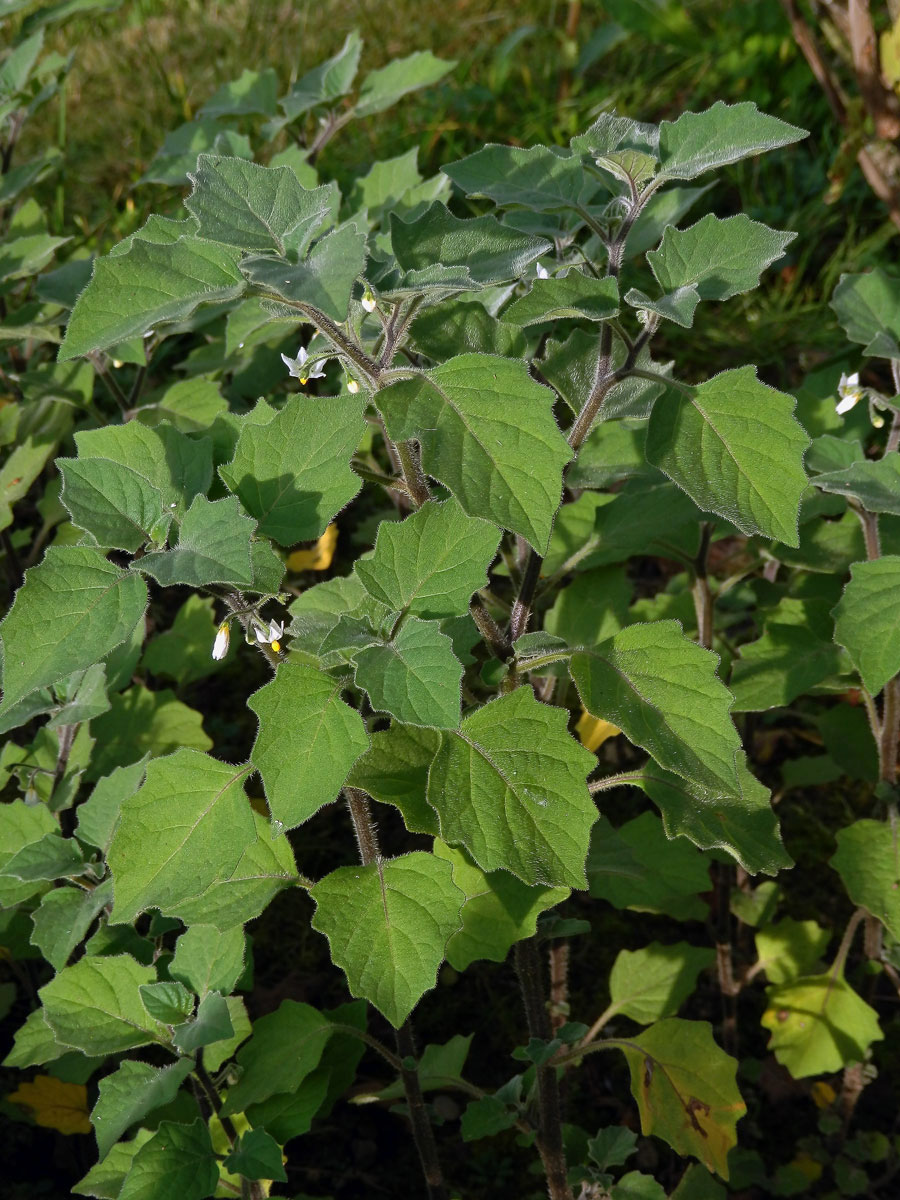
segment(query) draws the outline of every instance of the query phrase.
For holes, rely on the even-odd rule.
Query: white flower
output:
[[[358,393],[360,387],[359,383],[356,379],[350,378],[347,383],[347,390],[352,394]]]
[[[212,656],[214,660],[220,660],[224,659],[228,651],[230,639],[230,622],[226,619],[219,627],[217,631],[212,652]]]
[[[367,285],[361,302],[363,307],[366,312],[371,313],[376,309],[376,300],[370,288]]]
[[[863,398],[865,390],[859,386],[859,376],[858,372],[851,375],[841,374],[838,389],[839,400],[836,406],[836,414],[843,415],[848,412]]]
[[[538,262],[536,265],[536,273],[538,279],[547,279],[549,276],[549,271],[545,268]]]
[[[299,346],[297,357],[293,359],[283,353],[281,355],[282,360],[288,368],[290,376],[298,379],[303,386],[311,379],[323,378],[325,373],[323,369],[307,369],[306,364],[310,356],[305,347]]]
[[[254,631],[257,642],[264,644],[269,644],[276,653],[281,649],[280,640],[284,631],[284,622],[278,622],[271,620],[267,631],[263,626],[256,626]]]

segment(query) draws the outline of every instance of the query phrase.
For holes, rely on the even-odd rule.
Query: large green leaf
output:
[[[169,964],[169,973],[172,978],[182,982],[201,998],[212,990],[227,995],[233,991],[245,968],[246,939],[241,927],[221,931],[210,925],[194,924],[178,937],[175,947],[175,953]]]
[[[131,765],[148,755],[155,758],[185,746],[202,751],[211,749],[212,742],[203,729],[203,714],[179,701],[170,689],[151,691],[138,683],[112,698],[110,710],[95,720],[92,730],[98,742],[88,772],[89,779],[100,779],[118,767]]]
[[[357,562],[356,574],[373,597],[396,612],[406,612],[428,619],[456,616],[466,612],[472,593],[487,585],[487,571],[497,551],[499,536],[496,526],[477,518],[467,516],[455,500],[440,503],[430,502],[399,523],[382,522],[379,527],[373,555]]]
[[[56,460],[64,483],[61,498],[68,511],[74,525],[88,533],[88,540],[99,546],[135,552],[151,539],[158,542],[164,540],[172,515],[163,506],[162,494],[143,475],[120,463],[98,458],[88,459],[63,459]]]
[[[154,1135],[137,1151],[119,1194],[119,1200],[204,1200],[215,1191],[219,1177],[219,1172],[207,1123],[199,1118],[190,1125],[163,1121]]]
[[[108,561],[100,549],[76,546],[50,546],[39,566],[27,570],[24,583],[1,626],[3,643],[3,700],[0,711],[4,713],[33,690],[58,682],[75,671],[85,669],[129,638],[143,615],[148,598],[145,581]]]
[[[234,496],[212,502],[202,495],[197,495],[179,525],[177,542],[171,550],[146,553],[135,564],[136,568],[151,575],[165,587],[180,583],[200,588],[212,583],[222,583],[241,588],[252,588],[254,581],[251,560],[251,538],[257,524],[243,512],[239,499]]]
[[[108,255],[95,260],[91,281],[79,297],[72,312],[58,358],[61,362],[98,350],[105,350],[133,336],[140,335],[164,322],[181,321],[190,316],[201,303],[236,299],[244,289],[245,283],[237,265],[241,253],[238,249],[203,240],[191,234],[186,234],[177,241],[165,245],[136,238],[126,253]]]
[[[256,839],[252,813],[242,785],[251,768],[233,767],[193,750],[183,749],[148,764],[145,783],[121,804],[120,815],[107,856],[114,883],[113,922],[126,923],[151,906],[168,913],[206,887],[229,878],[246,849]]]
[[[561,638],[571,646],[591,646],[610,637],[628,623],[628,606],[634,589],[621,566],[599,568],[577,575],[572,583],[558,593],[554,605],[545,615],[544,625],[547,632]]]
[[[195,173],[188,175],[193,184],[192,194],[185,200],[185,206],[195,217],[199,237],[237,247],[243,251],[274,251],[281,256],[291,250],[302,259],[315,235],[336,213],[339,197],[334,183],[308,191],[289,167],[266,167],[241,159],[203,154],[199,156]]]
[[[441,838],[447,843],[464,845],[478,865],[487,872],[505,869],[528,884],[585,887],[584,865],[592,826],[598,815],[584,781],[597,760],[567,733],[567,712],[538,702],[531,688],[526,685],[489,703],[465,718],[458,732],[444,732],[428,776],[428,803],[438,812]]]
[[[850,340],[864,344],[867,355],[891,358],[900,357],[900,278],[889,275],[878,266],[862,274],[842,274],[830,303]]]
[[[864,1062],[871,1043],[884,1037],[879,1026],[877,1013],[851,988],[840,974],[831,971],[824,974],[799,977],[787,983],[770,987],[767,991],[768,1005],[760,1021],[771,1033],[769,1047],[780,1064],[787,1068],[795,1079],[838,1071],[851,1062]]]
[[[354,106],[354,114],[359,117],[368,116],[383,111],[409,92],[432,85],[442,78],[456,65],[455,61],[439,59],[429,51],[417,51],[403,58],[393,60],[385,66],[369,73],[363,80],[357,100]]]
[[[197,115],[209,117],[256,115],[272,115],[276,112],[278,81],[277,72],[272,67],[257,71],[245,68],[237,79],[222,84],[200,109]]]
[[[687,287],[695,287],[700,299],[722,301],[756,287],[763,271],[782,256],[787,245],[797,236],[793,233],[776,231],[741,214],[723,219],[709,213],[684,231],[668,226],[658,249],[647,253],[647,259],[663,291],[670,294]]]
[[[746,533],[758,533],[793,546],[799,545],[798,518],[800,499],[808,481],[801,462],[810,440],[793,415],[795,399],[760,382],[752,365],[721,372],[687,392],[668,392],[653,407],[647,439],[647,457],[690,495],[702,509],[720,514]]]
[[[340,868],[321,879],[310,891],[317,907],[311,924],[329,939],[333,961],[346,972],[351,993],[369,999],[396,1027],[400,1027],[423,994],[434,986],[448,940],[461,926],[460,911],[466,895],[453,884],[450,864],[432,854],[417,851],[395,859],[379,861],[366,866]]]
[[[463,971],[474,961],[484,959],[500,962],[505,960],[510,949],[517,942],[534,935],[539,914],[564,901],[570,894],[569,888],[540,885],[529,886],[505,871],[485,873],[462,851],[435,839],[434,851],[437,856],[450,862],[453,870],[452,880],[467,896],[461,912],[462,928],[451,937],[446,949],[447,961],[458,971]]]
[[[405,825],[410,832],[438,835],[438,816],[426,800],[429,769],[442,740],[438,730],[402,725],[394,720],[389,729],[373,733],[370,748],[355,764],[348,781],[353,786],[361,789],[380,802],[394,805],[402,814]]]
[[[398,441],[416,437],[421,443],[424,469],[449,488],[469,515],[485,517],[524,536],[540,552],[546,548],[553,519],[560,502],[562,471],[572,454],[552,415],[553,393],[532,380],[525,363],[482,354],[463,354],[415,378],[399,382],[377,393],[376,402],[383,414],[391,437]]]
[[[721,99],[702,113],[684,113],[673,122],[663,121],[659,129],[659,157],[661,174],[670,179],[693,179],[710,170],[738,161],[743,158],[794,143],[807,136],[807,131],[760,112],[755,103],[749,101],[727,106]]]
[[[580,158],[541,146],[526,148],[489,144],[478,152],[441,169],[469,196],[487,196],[499,205],[522,207],[538,212],[566,209],[578,205],[585,182],[585,172]]]
[[[404,723],[444,729],[456,729],[460,718],[460,688],[464,669],[453,653],[451,638],[441,632],[438,622],[409,616],[390,640],[362,648],[354,655],[356,684],[367,691],[374,711],[388,712]]]
[[[694,989],[699,972],[715,964],[715,951],[710,947],[696,947],[684,942],[664,945],[654,942],[636,951],[621,950],[614,961],[609,980],[610,1004],[606,1014],[621,1013],[644,1026],[675,1014]]]
[[[294,1092],[317,1066],[331,1031],[331,1023],[325,1015],[308,1005],[285,999],[276,1010],[254,1021],[252,1037],[245,1043],[236,1056],[240,1072],[237,1082],[229,1089],[223,1109],[225,1115],[242,1111],[250,1105],[260,1103],[281,1092]]]
[[[57,887],[46,894],[37,909],[32,913],[33,931],[30,939],[55,970],[61,970],[76,947],[81,943],[99,912],[111,900],[111,889],[108,883],[86,891],[79,887]]]
[[[39,991],[45,1019],[60,1044],[80,1050],[85,1054],[103,1056],[165,1039],[165,1029],[148,1015],[140,997],[139,986],[155,981],[155,970],[141,965],[126,954],[112,957],[86,956],[73,965],[66,967]]]
[[[465,268],[475,282],[483,285],[499,283],[520,277],[535,260],[553,248],[543,239],[519,232],[501,223],[492,216],[463,219],[455,217],[443,203],[435,202],[423,213],[407,223],[394,214],[391,221],[391,246],[398,263],[406,271],[423,270],[440,263],[445,268]]]
[[[857,499],[870,512],[900,514],[900,453],[893,452],[880,459],[859,461],[844,469],[827,471],[813,477],[812,483],[823,491]]]
[[[735,757],[741,742],[729,714],[732,697],[716,675],[717,656],[685,637],[677,620],[631,625],[594,648],[577,652],[571,657],[571,673],[586,711],[619,727],[631,741],[645,749],[662,766],[718,794],[741,795]]]
[[[289,829],[300,824],[337,796],[355,762],[368,746],[368,737],[361,715],[340,699],[344,683],[308,665],[286,662],[279,665],[275,678],[249,698],[248,705],[259,717],[259,729],[251,757],[254,766],[260,771],[273,819]]]
[[[839,831],[836,836],[838,847],[829,863],[840,875],[849,896],[854,904],[865,908],[882,922],[894,939],[900,938],[900,861],[895,835],[890,825],[882,821],[862,819]]]
[[[219,471],[228,488],[237,494],[246,510],[259,521],[259,530],[285,546],[319,537],[336,513],[356,495],[362,483],[350,469],[349,462],[365,431],[362,406],[358,398],[346,397],[324,401],[296,394],[267,424],[249,424],[242,426],[232,461]]]
[[[900,671],[900,626],[897,607],[900,585],[900,555],[886,555],[874,561],[854,563],[851,568],[851,577],[834,612],[835,620],[834,641],[845,647],[867,690],[874,696]]]
[[[304,74],[279,101],[288,120],[292,121],[314,106],[337,99],[349,91],[356,73],[363,43],[359,33],[354,30],[346,38],[340,50],[333,56]]]
[[[728,1153],[737,1143],[736,1124],[747,1110],[736,1083],[737,1062],[723,1051],[714,1040],[709,1022],[686,1021],[673,1017],[660,1021],[636,1037],[618,1043],[625,1054],[631,1074],[631,1090],[640,1111],[642,1133],[660,1136],[680,1154],[696,1157],[710,1170],[727,1179],[729,1174]]]
[[[755,932],[754,939],[759,963],[772,984],[781,984],[791,982],[803,975],[811,972],[825,952],[832,937],[831,931],[822,927],[814,920],[798,921],[786,916],[776,924],[766,924]]]
[[[747,770],[743,751],[738,758],[741,795],[720,794],[691,786],[691,782],[651,765],[644,768],[640,785],[661,811],[666,834],[670,837],[684,836],[702,849],[722,849],[727,851],[751,874],[763,873],[771,875],[794,864],[782,843],[777,816],[772,808],[768,789]]]
[[[40,841],[44,837],[58,832],[58,823],[45,804],[27,804],[22,800],[16,799],[0,806],[0,905],[9,908],[41,890],[40,884],[22,882],[12,877],[3,877],[2,873],[7,863],[11,860],[24,848]]]
[[[126,1060],[110,1075],[101,1080],[99,1087],[99,1097],[91,1113],[91,1121],[95,1129],[100,1159],[104,1159],[121,1136],[133,1125],[158,1108],[166,1105],[173,1099],[194,1065],[192,1059],[184,1058],[169,1066],[159,1069],[146,1063]]]
[[[366,236],[351,222],[330,233],[315,244],[306,258],[297,263],[281,258],[266,256],[249,256],[242,261],[241,270],[249,281],[265,291],[283,299],[311,306],[340,324],[346,319],[353,286],[358,276],[363,273],[366,260]],[[286,316],[282,305],[276,315]]]
[[[573,268],[564,276],[536,279],[527,294],[516,300],[503,313],[504,320],[519,325],[526,326],[547,321],[574,318],[582,318],[595,321],[605,321],[617,315],[619,308],[618,282],[611,276],[596,278]]]

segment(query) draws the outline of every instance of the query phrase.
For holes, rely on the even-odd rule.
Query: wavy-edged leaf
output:
[[[755,103],[749,101],[729,105],[720,100],[702,113],[684,113],[673,122],[663,121],[659,128],[659,157],[661,174],[670,179],[693,179],[709,170],[733,163],[749,156],[795,143],[808,135],[807,131],[759,111]]]
[[[440,630],[438,622],[409,617],[390,640],[364,647],[355,654],[355,682],[367,692],[374,711],[389,712],[403,723],[443,729],[456,729],[460,719],[460,689],[464,669],[453,652],[451,639]]]

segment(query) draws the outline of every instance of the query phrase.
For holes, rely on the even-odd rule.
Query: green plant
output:
[[[875,467],[850,443],[826,434],[813,443],[813,494],[802,460],[811,441],[787,397],[742,365],[690,384],[649,352],[662,321],[690,330],[698,310],[751,289],[794,238],[740,215],[679,225],[703,195],[706,172],[800,139],[804,132],[747,104],[715,106],[654,126],[605,113],[566,150],[490,145],[423,181],[412,155],[380,164],[343,191],[315,175],[316,140],[260,167],[248,137],[223,126],[169,138],[166,171],[193,182],[180,219],[155,215],[107,255],[8,285],[11,374],[20,392],[7,439],[23,455],[48,428],[28,489],[74,424],[73,452],[56,459],[57,480],[4,543],[10,581],[29,568],[3,623],[2,731],[21,730],[0,758],[8,799],[0,808],[0,922],[14,960],[36,946],[50,968],[5,1064],[49,1071],[11,1099],[39,1114],[41,1087],[82,1086],[102,1071],[91,1119],[101,1158],[75,1190],[95,1197],[261,1195],[293,1179],[281,1152],[346,1094],[367,1050],[395,1077],[368,1091],[380,1103],[402,1102],[431,1197],[450,1196],[430,1094],[462,1095],[461,1141],[511,1136],[537,1152],[550,1196],[722,1196],[721,1179],[748,1177],[735,1143],[745,1105],[737,1085],[738,999],[764,970],[772,990],[764,1019],[775,1054],[797,1077],[859,1067],[881,1033],[876,1014],[843,976],[856,916],[829,972],[815,970],[829,937],[815,922],[773,921],[777,885],[748,881],[791,865],[761,772],[732,718],[844,693],[859,669],[881,748],[881,797],[890,802],[896,758],[896,668],[875,630],[856,645],[855,570],[833,638],[828,619],[861,533],[841,516],[848,491],[874,548],[876,495],[890,492],[896,444]],[[457,1032],[418,1051],[410,1016],[446,961],[455,973],[513,956],[527,1019],[514,1076],[478,1086],[465,1068],[471,1038]],[[291,888],[312,897],[312,921],[356,999],[333,1008],[288,999],[251,1023],[245,1007],[249,924]],[[564,965],[586,922],[554,911],[574,892],[610,905],[692,921],[711,913],[714,944],[648,942],[608,963],[609,1005],[574,1021]],[[425,53],[370,74],[350,101],[362,44],[351,36],[338,56],[303,77],[279,105],[284,116],[326,112],[321,138],[447,68]],[[637,1137],[591,1112],[578,1127],[566,1122],[564,1095],[597,1054],[623,1054],[642,1127],[676,1152],[659,1174],[627,1170]],[[868,275],[842,284],[837,306],[872,352],[898,359],[891,281]],[[348,573],[314,584],[290,550],[325,537],[338,519]],[[321,873],[306,850],[310,828],[342,797],[358,846],[330,845]],[[799,401],[805,426],[839,428],[831,378],[809,381]],[[713,969],[722,1005],[720,1028],[676,1015]],[[221,89],[218,120],[271,86],[264,72]],[[878,908],[852,868],[863,852],[845,835],[840,868],[855,903]],[[497,211],[463,220],[448,209],[451,190],[492,201]],[[824,1015],[798,1037],[794,1017],[809,1001]],[[746,962],[734,937],[732,911],[755,944]],[[615,808],[637,788],[651,804]],[[640,581],[665,560],[667,581]]]

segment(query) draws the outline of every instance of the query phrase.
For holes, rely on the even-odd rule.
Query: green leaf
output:
[[[684,839],[668,840],[659,819],[651,812],[646,812],[615,830],[603,816],[594,827],[587,867],[590,896],[605,899],[617,907],[668,915],[679,921],[706,918],[707,908],[698,895],[709,890],[708,864],[702,855]]]
[[[338,99],[349,91],[356,73],[363,43],[358,32],[354,30],[346,38],[341,48],[336,54],[303,75],[279,101],[288,121],[292,121],[316,105]]]
[[[824,954],[831,939],[831,933],[813,920],[798,921],[788,917],[773,925],[766,925],[755,933],[754,938],[758,959],[770,982],[774,984],[788,983],[811,971]]]
[[[199,154],[204,152],[241,157],[249,160],[253,158],[253,151],[248,137],[215,118],[203,117],[196,120],[186,122],[172,130],[166,135],[161,147],[138,182],[142,183],[153,182],[170,184],[180,188],[188,184],[188,175],[195,167]]]
[[[189,437],[165,422],[151,429],[136,421],[130,421],[123,425],[109,425],[104,428],[75,433],[80,462],[97,459],[119,464],[142,476],[150,485],[161,493],[164,507],[180,520],[194,497],[207,491],[212,481],[212,443],[210,439]]]
[[[167,980],[143,985],[139,989],[142,1001],[149,1014],[156,1020],[168,1025],[179,1025],[193,1013],[195,997],[179,982]]]
[[[213,674],[222,669],[224,661],[212,659],[211,652],[218,624],[212,599],[192,593],[178,611],[170,629],[162,631],[149,641],[143,655],[141,667],[159,677],[171,677],[183,686]]]
[[[230,877],[245,850],[254,840],[254,822],[242,783],[251,768],[229,766],[194,750],[182,749],[148,764],[145,782],[133,796],[124,799],[107,858],[114,882],[114,902],[111,918],[115,923],[127,923],[151,906],[173,915],[179,904],[203,889]]]
[[[145,762],[143,757],[129,767],[117,767],[97,783],[90,795],[77,809],[78,821],[76,832],[80,840],[88,842],[106,854],[115,824],[119,819],[119,807],[126,796],[133,796],[143,782]]]
[[[119,1195],[119,1200],[193,1200],[203,1200],[212,1195],[218,1185],[219,1173],[207,1124],[199,1118],[190,1125],[162,1122],[153,1137],[137,1151]]]
[[[9,861],[25,847],[39,842],[44,836],[58,832],[58,824],[45,804],[27,804],[22,800],[16,799],[0,806],[0,905],[7,909],[41,889],[33,884],[2,877],[2,872]]]
[[[175,1045],[182,1053],[191,1054],[208,1045],[232,1039],[235,1032],[231,1022],[229,1009],[225,999],[217,992],[209,992],[200,1002],[194,1017],[175,1027],[173,1031],[173,1040]]]
[[[849,896],[855,905],[864,907],[882,922],[895,940],[900,938],[900,860],[894,834],[888,823],[866,819],[857,821],[836,833],[838,848],[829,863],[840,875]]]
[[[50,546],[39,566],[27,570],[25,581],[1,626],[4,651],[3,678],[4,694],[0,712],[6,711],[31,691],[55,683],[75,671],[85,669],[128,638],[142,617],[147,601],[147,587],[141,579],[109,562],[100,549],[76,546]]]
[[[205,433],[218,417],[228,412],[228,406],[215,381],[209,377],[199,376],[176,382],[167,388],[155,404],[142,406],[137,418],[148,425],[155,425],[164,420],[169,422],[184,433]]]
[[[297,882],[298,875],[290,843],[285,836],[274,837],[269,823],[256,812],[251,812],[257,837],[243,852],[234,870],[227,878],[215,882],[179,903],[174,914],[187,925],[210,924],[223,931],[245,923],[259,915],[279,891]]]
[[[32,913],[33,929],[31,941],[56,971],[61,970],[76,947],[81,943],[99,912],[111,900],[109,885],[102,885],[85,892],[79,887],[62,887],[54,889],[44,896],[38,908]]]
[[[442,168],[443,172],[469,196],[485,196],[502,206],[522,207],[535,212],[552,212],[577,206],[585,183],[585,174],[580,158],[542,146],[526,148],[489,144],[474,154]]]
[[[226,1170],[250,1180],[258,1180],[265,1179],[286,1182],[288,1178],[283,1166],[281,1146],[262,1128],[254,1128],[244,1133],[234,1148],[226,1157],[223,1164]]]
[[[324,805],[336,799],[353,765],[370,743],[361,715],[340,698],[346,681],[331,677],[313,667],[297,663],[286,662],[279,665],[274,679],[249,698],[248,705],[259,718],[259,729],[251,757],[254,766],[260,771],[273,819],[291,829],[307,820]]]
[[[584,861],[597,812],[584,781],[597,760],[567,733],[567,712],[538,702],[529,686],[524,686],[483,706],[464,719],[459,731],[442,733],[440,747],[429,772],[427,800],[439,815],[441,839],[450,844],[463,844],[483,871],[507,870],[527,884],[585,887]]]
[[[171,1102],[193,1067],[193,1061],[186,1058],[160,1070],[142,1062],[124,1060],[116,1071],[101,1080],[99,1086],[99,1097],[91,1113],[91,1121],[94,1127],[101,1161],[107,1156],[121,1136],[132,1126],[157,1109]]]
[[[139,964],[126,954],[112,957],[84,957],[72,966],[67,966],[39,991],[46,1022],[60,1044],[80,1050],[87,1055],[107,1055],[165,1039],[165,1029],[150,1017],[141,1001],[139,986],[155,980],[155,970]]]
[[[866,273],[842,275],[832,297],[831,306],[837,314],[839,322],[850,340],[864,344],[866,355],[891,358],[900,357],[900,278],[889,275],[878,266]]]
[[[711,1026],[706,1022],[685,1021],[675,1017],[664,1019],[622,1045],[631,1073],[631,1090],[640,1110],[642,1134],[659,1136],[680,1154],[696,1157],[710,1170],[728,1180],[728,1152],[737,1144],[736,1123],[747,1112],[736,1083],[737,1062],[722,1051],[713,1039]]]
[[[829,677],[839,673],[844,665],[841,652],[832,639],[833,626],[827,601],[785,598],[766,617],[763,635],[756,641],[742,645],[733,667],[729,686],[735,697],[734,711],[759,711],[788,704]]]
[[[348,779],[349,785],[362,789],[379,802],[392,804],[401,811],[406,828],[411,832],[438,835],[438,817],[426,800],[429,770],[440,745],[441,735],[435,730],[392,723],[389,729],[372,733],[370,749],[358,759]]]
[[[622,567],[617,566],[600,568],[577,575],[570,585],[559,592],[551,609],[546,613],[544,625],[547,632],[561,638],[572,647],[594,645],[612,636],[628,623],[628,608],[633,588]]]
[[[290,167],[266,167],[238,158],[226,158],[203,154],[197,160],[196,171],[189,174],[194,189],[184,203],[197,221],[197,235],[211,241],[237,247],[245,252],[274,250],[279,256],[291,251],[304,258],[312,240],[325,224],[335,217],[339,196],[334,183],[310,190],[302,187]]]
[[[238,1051],[236,1060],[241,1072],[236,1082],[228,1091],[221,1113],[226,1116],[239,1112],[278,1093],[295,1091],[318,1064],[331,1031],[331,1023],[325,1015],[310,1006],[290,1000],[284,1000],[278,1009],[254,1021],[252,1037]]]
[[[859,461],[844,469],[827,471],[815,476],[812,482],[823,491],[854,498],[860,501],[867,511],[900,515],[900,454],[893,452],[880,459]]]
[[[175,953],[168,967],[170,976],[186,985],[201,998],[212,990],[226,995],[231,993],[243,973],[245,965],[245,937],[242,928],[235,928],[223,932],[210,925],[194,924],[178,937],[175,947]]]
[[[518,325],[527,326],[547,321],[574,318],[602,321],[615,317],[619,310],[618,286],[615,279],[609,276],[597,279],[573,268],[564,276],[535,280],[527,294],[516,301],[502,313],[504,320]]]
[[[455,61],[443,60],[436,57],[429,51],[418,51],[408,56],[393,60],[384,67],[369,73],[363,81],[353,110],[356,117],[369,116],[383,111],[409,92],[430,86],[440,80],[456,65]]]
[[[434,202],[424,213],[410,221],[404,221],[393,213],[391,221],[391,245],[396,260],[405,271],[425,270],[437,264],[447,268],[465,269],[476,284],[495,284],[520,277],[535,260],[553,248],[546,240],[516,231],[489,215],[468,219],[460,219],[451,214],[444,203]]]
[[[57,361],[64,361],[98,350],[105,350],[131,337],[141,335],[165,322],[184,321],[202,304],[236,299],[244,289],[245,283],[237,267],[240,254],[238,249],[203,240],[191,234],[185,234],[176,242],[161,244],[135,239],[126,253],[108,255],[95,260],[91,281],[79,297],[72,312]]]
[[[211,1043],[205,1047],[203,1056],[204,1066],[212,1073],[218,1072],[224,1063],[233,1058],[237,1049],[251,1034],[252,1026],[243,1002],[238,996],[227,996],[225,1001],[230,1023],[234,1031],[231,1037],[221,1041]]]
[[[497,528],[488,522],[466,515],[455,500],[440,503],[428,502],[402,522],[382,522],[379,527],[373,556],[357,562],[355,573],[372,596],[395,612],[407,612],[426,619],[437,619],[464,614],[473,593],[486,585],[488,568],[496,555],[499,539]]]
[[[266,256],[248,256],[241,262],[241,271],[251,283],[290,302],[311,307],[340,323],[346,320],[354,282],[364,271],[366,259],[366,235],[351,223],[330,233],[315,244],[306,258],[298,263]],[[278,306],[277,315],[284,315],[283,306]],[[302,308],[298,313],[298,319],[303,319]]]
[[[824,974],[805,976],[767,989],[767,1007],[761,1019],[763,1026],[772,1032],[768,1046],[778,1061],[795,1079],[835,1072],[852,1062],[865,1062],[870,1045],[884,1036],[879,1026],[877,1013],[850,987],[840,974],[830,971]]]
[[[22,278],[37,274],[49,263],[59,246],[63,245],[70,239],[53,237],[45,233],[39,233],[22,237],[8,237],[0,249],[0,280]]]
[[[634,555],[653,553],[662,556],[675,547],[688,557],[696,554],[699,536],[699,514],[697,506],[677,487],[656,475],[654,479],[638,478],[629,481],[624,488],[607,502],[598,505],[594,520],[593,540],[596,544],[579,564],[583,568],[623,562]]]
[[[296,394],[267,425],[243,425],[232,461],[219,469],[225,484],[239,497],[245,509],[259,521],[259,531],[285,546],[319,537],[337,512],[358,493],[362,481],[350,470],[349,462],[365,431],[361,402],[349,397],[324,401]]]
[[[606,1014],[621,1013],[640,1024],[647,1025],[662,1018],[673,1016],[693,991],[699,973],[715,964],[715,951],[710,947],[695,947],[683,942],[666,945],[655,942],[636,951],[621,950],[616,958],[609,978],[610,1004]]]
[[[552,415],[553,393],[532,380],[525,364],[488,355],[464,354],[425,373],[424,377],[402,381],[378,392],[377,401],[393,440],[419,439],[422,449],[424,469],[449,488],[470,516],[484,516],[526,538],[540,552],[546,549],[553,519],[560,502],[562,470],[572,454]]]
[[[390,641],[363,648],[355,654],[355,683],[367,691],[374,710],[388,712],[404,723],[444,729],[456,729],[460,719],[460,688],[464,669],[453,653],[451,639],[441,632],[437,622],[408,617]]]
[[[116,1144],[104,1160],[96,1164],[72,1189],[74,1194],[95,1197],[99,1200],[117,1200],[134,1158],[138,1151],[153,1135],[152,1131],[142,1128],[137,1130],[133,1138]]]
[[[9,858],[2,868],[3,874],[26,883],[44,880],[53,880],[82,873],[86,865],[84,855],[76,839],[64,837],[57,833],[48,833],[37,841],[27,844]]]
[[[203,731],[201,714],[176,699],[170,689],[152,692],[137,683],[121,694],[113,697],[110,711],[97,718],[92,727],[98,746],[92,757],[89,778],[97,779],[110,773],[115,767],[132,765],[138,758],[162,756],[183,747],[204,751],[211,748],[213,742]]]
[[[701,299],[697,284],[692,282],[656,299],[652,299],[643,292],[634,288],[630,289],[624,297],[625,302],[636,308],[652,312],[685,328],[691,328],[696,308]],[[707,279],[707,287],[711,283]]]
[[[494,317],[479,303],[458,297],[435,304],[418,313],[411,331],[412,345],[421,353],[436,361],[452,358],[462,344],[472,351],[497,354],[512,358],[525,357],[527,349],[526,337],[521,328]]]
[[[633,743],[645,749],[660,765],[704,787],[732,795],[741,794],[735,758],[741,742],[729,715],[731,696],[715,673],[719,657],[687,638],[676,620],[631,625],[592,649],[575,652],[569,667],[585,710],[619,727]]]
[[[758,534],[798,546],[798,518],[800,499],[808,481],[801,460],[810,440],[793,415],[795,399],[760,382],[752,365],[721,372],[688,392],[669,393],[656,402],[651,416],[647,442],[647,458],[689,494],[701,508],[723,516],[744,533]]]
[[[44,1019],[44,1009],[38,1008],[30,1012],[25,1022],[16,1032],[13,1047],[4,1059],[2,1065],[22,1069],[56,1060],[66,1053],[66,1048],[58,1044],[52,1031]]]
[[[256,527],[255,522],[244,513],[236,496],[212,502],[202,495],[197,495],[179,525],[177,543],[172,550],[147,553],[134,566],[151,575],[164,586],[179,584],[202,587],[212,583],[222,583],[243,588],[252,587],[254,581],[251,563],[251,537]]]
[[[874,561],[854,563],[851,568],[851,577],[834,612],[835,620],[835,641],[846,649],[867,690],[872,696],[877,695],[900,670],[900,634],[895,607],[900,583],[900,555],[886,555]]]
[[[329,939],[333,961],[346,972],[351,993],[365,997],[381,1011],[394,1026],[399,1028],[424,993],[435,986],[437,972],[450,936],[460,928],[460,909],[466,896],[453,884],[450,864],[429,853],[418,851],[396,858],[358,867],[342,867],[328,874],[309,891],[317,906],[311,925]]]
[[[720,100],[702,113],[683,113],[675,122],[663,121],[659,128],[659,151],[660,171],[667,179],[693,179],[708,171],[756,154],[791,144],[807,136],[807,131],[760,112],[751,101],[728,105]]]
[[[728,852],[751,874],[763,873],[771,875],[794,864],[782,843],[778,820],[771,806],[769,790],[747,770],[744,753],[738,755],[738,772],[741,788],[740,796],[722,795],[692,786],[691,782],[649,765],[643,769],[640,785],[661,811],[667,837],[684,836],[702,849],[722,849]]]
[[[466,899],[461,912],[462,928],[451,936],[446,948],[447,961],[458,971],[462,972],[474,961],[484,959],[502,963],[515,943],[536,933],[538,915],[567,899],[570,893],[568,888],[539,885],[530,887],[504,870],[487,874],[475,865],[463,851],[450,847],[435,838],[433,853],[451,863],[453,883],[464,892]]]

